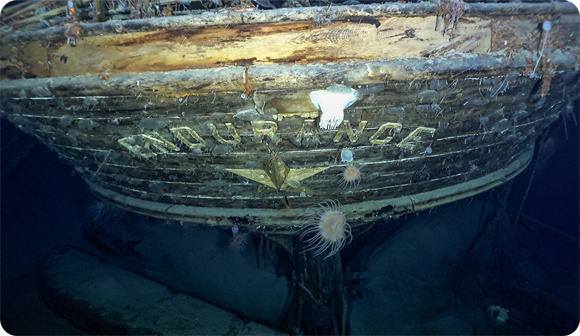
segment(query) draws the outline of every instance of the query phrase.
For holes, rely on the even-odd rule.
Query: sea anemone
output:
[[[340,178],[338,182],[339,186],[341,186],[344,190],[348,187],[356,187],[360,183],[362,176],[361,170],[359,167],[352,165],[347,165],[341,173],[339,174]]]
[[[235,225],[232,229],[233,237],[230,239],[229,244],[229,249],[237,253],[240,253],[247,249],[249,245],[251,240],[251,236],[250,233],[246,232],[239,232],[239,228]]]
[[[306,236],[313,233],[315,235],[305,241],[306,246],[304,252],[314,250],[314,258],[329,249],[328,253],[325,258],[330,257],[336,253],[352,240],[351,227],[346,221],[346,217],[341,208],[341,204],[337,201],[331,200],[326,200],[307,209],[303,221],[305,225],[304,230],[300,237],[301,241]]]
[[[99,225],[108,224],[115,224],[119,222],[124,215],[125,211],[110,204],[103,201],[94,201],[86,210],[86,214],[90,217],[92,221]]]

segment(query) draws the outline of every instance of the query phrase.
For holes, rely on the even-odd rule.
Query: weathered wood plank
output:
[[[94,0],[93,17],[93,21],[96,22],[104,22],[105,20],[105,7],[104,0]]]
[[[541,49],[542,31],[539,29],[545,21],[552,20],[553,26],[546,41],[545,48],[554,50],[562,48],[566,46],[578,46],[580,42],[580,37],[578,33],[573,33],[577,28],[579,24],[579,17],[577,13],[558,16],[550,15],[543,15],[522,17],[496,18],[491,18],[492,36],[491,51],[497,51],[506,49],[510,52],[514,52],[520,50],[538,51]]]
[[[263,11],[259,10],[238,12],[232,11],[220,13],[210,12],[191,16],[165,17],[126,21],[114,20],[102,23],[83,24],[83,34],[91,35],[112,34],[122,34],[140,31],[150,31],[179,28],[221,26],[245,24],[250,23],[255,24],[296,21],[313,21],[318,17],[329,17],[336,21],[347,21],[355,18],[392,17],[416,17],[437,15],[437,5],[433,3],[422,3],[392,3],[349,6],[318,7],[298,8],[282,8],[275,11]],[[496,4],[486,3],[471,3],[465,4],[466,16],[499,16],[532,15],[570,14],[577,15],[578,11],[572,2],[554,2],[552,3],[500,3]],[[39,31],[17,32],[8,35],[2,39],[2,43],[27,42],[48,39],[59,39],[64,35],[65,27],[54,27]]]
[[[523,72],[529,64],[526,55],[534,64],[538,57],[530,53],[515,54],[512,59],[506,60],[505,56],[496,57],[472,55],[458,53],[444,57],[435,57],[428,59],[391,59],[383,61],[365,61],[328,64],[260,66],[251,67],[249,71],[250,80],[255,91],[282,90],[304,88],[324,88],[334,83],[345,83],[351,85],[392,82],[411,82],[420,79],[447,79],[451,76],[468,73],[473,77],[485,77],[501,75],[513,71]],[[220,91],[241,93],[245,92],[244,67],[221,67],[213,69],[182,70],[167,72],[154,72],[139,74],[112,75],[106,80],[96,75],[68,77],[5,80],[1,82],[0,93],[10,96],[39,96],[31,91],[46,88],[47,95],[70,96],[115,96],[122,92],[132,92],[135,97],[146,96],[172,95],[184,98],[191,94],[213,94]],[[564,50],[551,56],[560,70],[574,68],[577,62],[575,53]]]
[[[384,58],[433,55],[452,49],[461,52],[483,52],[489,50],[491,41],[490,21],[473,18],[461,25],[452,41],[435,30],[436,16],[418,18],[379,18],[376,25],[347,22],[338,22],[317,27],[311,22],[279,23],[225,27],[186,28],[148,32],[136,32],[119,35],[98,35],[79,38],[76,44],[67,44],[64,34],[59,41],[31,42],[24,46],[17,48],[20,53],[9,56],[19,58],[28,70],[26,75],[34,77],[59,77],[106,73],[112,75],[129,72],[136,73],[154,71],[166,71],[209,68],[227,65],[270,65],[284,63],[302,63],[316,61],[328,62],[344,60],[364,59],[373,60],[379,55]]]

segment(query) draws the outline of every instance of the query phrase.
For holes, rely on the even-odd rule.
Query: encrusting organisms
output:
[[[543,55],[543,53],[549,32],[551,30],[552,26],[551,21],[545,21],[542,26],[542,29],[545,33],[542,41],[540,54],[531,75],[530,76],[531,79],[535,78],[535,72]]]
[[[341,151],[341,162],[347,162],[347,165],[342,172],[338,175],[340,178],[338,183],[344,190],[348,187],[356,187],[360,183],[362,176],[361,169],[357,166],[352,163],[354,159],[354,151],[350,148],[343,148]]]
[[[301,241],[307,235],[314,233],[315,235],[305,241],[306,246],[304,252],[314,250],[313,258],[329,250],[325,258],[328,258],[335,254],[352,240],[351,228],[347,221],[341,205],[338,201],[330,200],[326,200],[307,209],[303,222],[305,225],[304,230],[300,237]]]
[[[354,158],[354,154],[352,149],[348,148],[343,148],[341,151],[340,156],[341,154],[341,161],[344,162],[352,162]]]
[[[334,84],[324,90],[314,91],[310,93],[311,100],[314,106],[322,112],[319,123],[319,127],[322,129],[335,129],[340,126],[344,118],[344,110],[356,102],[360,95],[356,90],[344,85]]]
[[[362,176],[361,170],[359,167],[352,165],[347,165],[343,171],[338,175],[341,177],[338,182],[339,186],[345,189],[349,187],[356,187],[360,183]]]
[[[251,237],[250,233],[246,232],[240,232],[238,226],[233,226],[231,229],[233,236],[229,242],[229,249],[237,253],[241,253],[248,248],[251,241]]]
[[[99,225],[107,224],[111,224],[113,225],[118,223],[124,215],[125,211],[110,204],[103,201],[94,201],[85,211],[92,221]]]

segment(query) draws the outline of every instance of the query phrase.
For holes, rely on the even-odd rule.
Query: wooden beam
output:
[[[224,27],[233,25],[301,21],[313,22],[317,16],[325,15],[332,16],[335,21],[343,21],[355,17],[369,18],[378,17],[420,17],[438,14],[436,4],[430,3],[413,3],[409,4],[393,3],[381,4],[331,7],[286,8],[265,11],[259,10],[252,11],[215,13],[209,12],[198,15],[193,15],[121,21],[111,21],[100,23],[83,24],[83,35],[119,34],[132,32],[195,27]],[[578,15],[578,11],[572,3],[565,2],[539,4],[517,3],[487,4],[466,4],[464,18],[475,16],[498,16],[529,15],[568,14]],[[22,32],[15,32],[7,35],[2,39],[2,43],[28,42],[39,40],[56,39],[64,34],[65,27],[54,27],[38,31]]]
[[[139,32],[116,35],[90,36],[78,37],[76,45],[67,44],[64,33],[57,41],[51,41],[48,53],[45,44],[33,42],[22,47],[16,57],[28,67],[29,76],[40,77],[50,76],[59,77],[107,72],[111,75],[129,72],[169,71],[189,69],[216,68],[222,66],[241,66],[271,65],[293,63],[335,62],[343,60],[373,60],[377,58],[416,57],[431,57],[452,50],[468,53],[487,52],[491,44],[490,20],[474,18],[469,22],[462,22],[453,41],[434,30],[436,16],[420,18],[382,17],[374,19],[373,23],[364,23],[344,21],[318,27],[311,22],[297,22],[255,25],[250,24],[221,27],[168,29],[151,32]],[[45,71],[47,61],[51,63],[50,72]],[[66,57],[66,63],[61,60]]]
[[[6,17],[17,11],[21,10],[21,9],[30,5],[38,2],[39,1],[31,0],[27,0],[8,7],[4,7],[2,11],[2,14]],[[1,20],[4,21],[4,19]]]
[[[42,1],[37,1],[31,0],[33,1],[29,1],[21,3],[17,5],[13,6],[13,8],[20,8],[22,9],[20,9],[13,13],[10,13],[15,10],[11,8],[10,7],[3,11],[3,13],[2,22],[3,22],[10,19],[15,18],[20,15],[33,11],[40,7],[44,6],[47,1],[48,3],[48,0]],[[22,8],[23,5],[26,5],[26,7]]]
[[[104,22],[105,20],[105,11],[104,0],[94,0],[93,17],[93,21],[96,22]]]
[[[429,68],[429,79],[448,78],[452,74],[468,73],[474,76],[486,76],[501,75],[511,71],[522,72],[528,63],[523,55],[515,54],[513,60],[506,66],[505,56],[491,57],[470,55],[466,57],[460,54],[458,58],[434,57],[427,64],[424,59],[398,59],[352,63],[337,63],[333,64],[260,66],[250,67],[249,74],[254,90],[274,89],[278,90],[296,88],[325,87],[333,83],[345,83],[350,85],[376,83],[383,83],[387,80],[394,81],[409,82],[421,76]],[[245,91],[243,75],[246,67],[238,66],[211,69],[179,70],[168,72],[155,72],[112,75],[105,80],[95,76],[56,77],[50,78],[22,79],[2,81],[0,93],[11,96],[18,96],[21,89],[29,92],[36,87],[43,86],[71,95],[116,95],[120,90],[124,91],[130,86],[135,94],[152,95],[172,94],[178,92],[184,92]],[[571,52],[564,52],[555,60],[559,70],[574,68],[577,62],[575,54]],[[294,78],[293,82],[288,82],[288,78]],[[532,62],[538,58],[533,55]]]

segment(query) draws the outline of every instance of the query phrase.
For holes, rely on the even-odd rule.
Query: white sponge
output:
[[[339,127],[344,118],[344,110],[356,102],[359,96],[358,92],[356,90],[346,86],[338,84],[333,84],[325,90],[314,91],[310,93],[310,97],[313,104],[316,108],[322,111],[320,118],[319,127],[322,129],[335,129]]]

